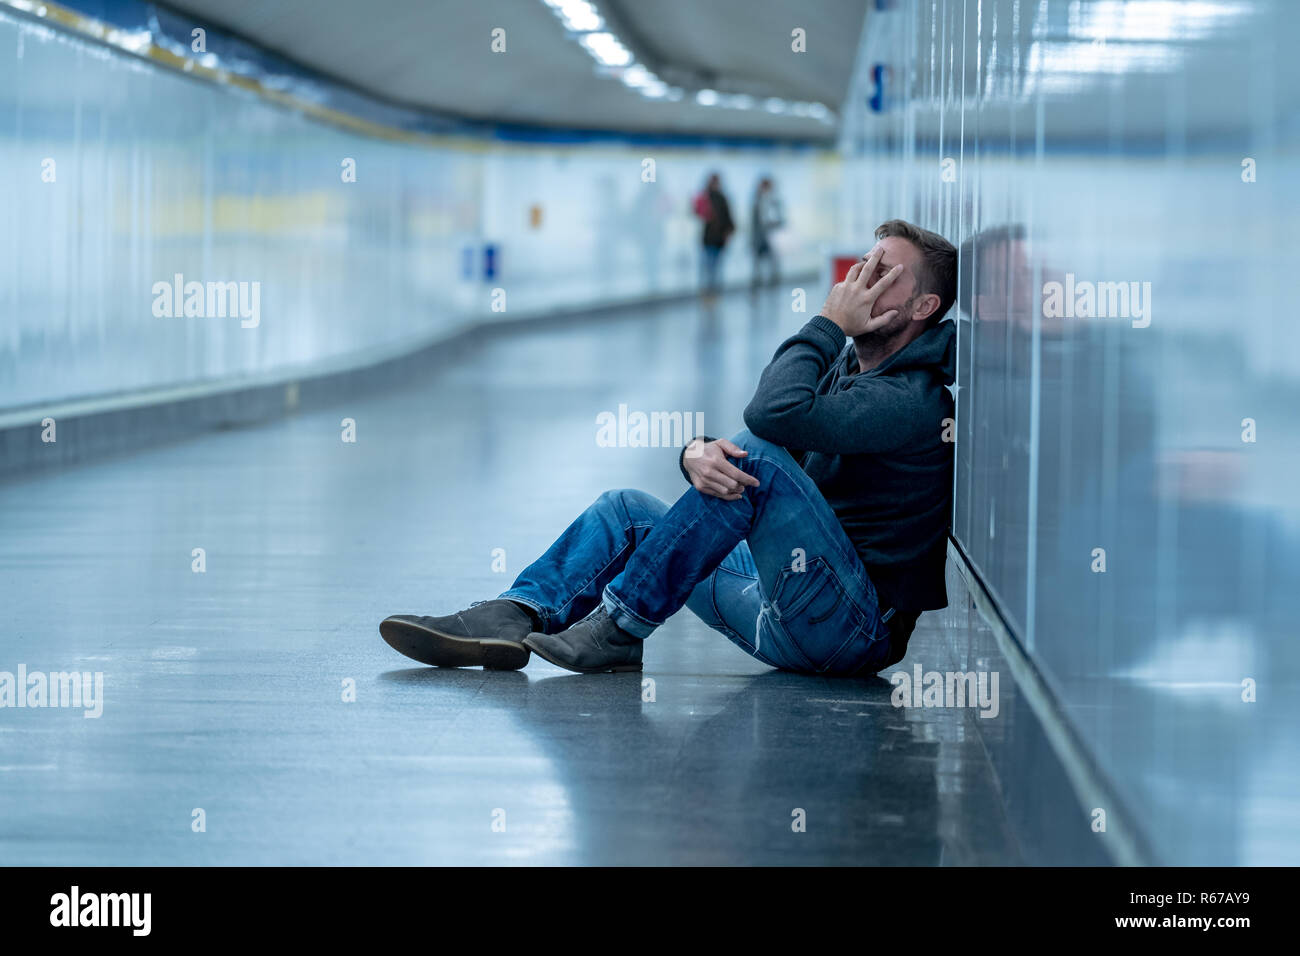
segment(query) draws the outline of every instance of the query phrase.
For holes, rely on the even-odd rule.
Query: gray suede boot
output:
[[[602,604],[584,618],[565,630],[553,635],[530,633],[523,641],[524,645],[550,663],[578,673],[637,672],[642,671],[643,640],[622,630],[615,624]]]
[[[482,666],[489,669],[514,670],[527,665],[531,653],[521,641],[535,628],[532,619],[521,607],[508,600],[498,599],[474,603],[465,610],[443,617],[407,615],[393,615],[380,624],[381,637],[395,650],[424,664],[448,667]]]

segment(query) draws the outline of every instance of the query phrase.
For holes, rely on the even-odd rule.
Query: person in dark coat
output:
[[[720,177],[715,173],[710,175],[705,190],[696,199],[695,212],[703,220],[702,245],[702,291],[707,295],[715,294],[720,287],[719,276],[721,254],[735,227],[727,199],[721,190]]]

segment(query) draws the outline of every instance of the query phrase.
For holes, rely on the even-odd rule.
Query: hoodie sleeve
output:
[[[745,425],[757,436],[785,447],[832,455],[888,453],[914,442],[928,434],[938,435],[943,423],[927,421],[906,379],[898,376],[859,376],[828,394],[818,394],[818,385],[844,348],[847,336],[830,320],[819,314],[781,345],[762,374],[755,393],[744,413]]]

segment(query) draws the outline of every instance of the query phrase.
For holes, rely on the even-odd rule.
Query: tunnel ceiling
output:
[[[552,126],[602,128],[673,133],[747,135],[832,141],[838,128],[815,118],[698,105],[690,94],[675,102],[645,98],[612,76],[596,76],[597,62],[567,34],[559,18],[540,0],[481,3],[447,0],[387,0],[382,4],[364,4],[349,0],[167,0],[165,6],[207,24],[221,27],[323,73],[391,101],[469,117]],[[861,0],[822,0],[799,9],[785,0],[657,0],[652,3],[600,0],[596,7],[635,55],[666,80],[683,87],[823,103],[837,114],[849,83],[867,4]],[[493,53],[488,46],[495,27],[506,29],[506,53]],[[807,53],[791,51],[791,30],[806,29]]]

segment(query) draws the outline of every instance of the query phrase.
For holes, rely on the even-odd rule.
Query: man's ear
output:
[[[911,318],[915,321],[923,321],[929,318],[939,307],[941,303],[940,297],[936,294],[932,293],[928,293],[919,300]]]

